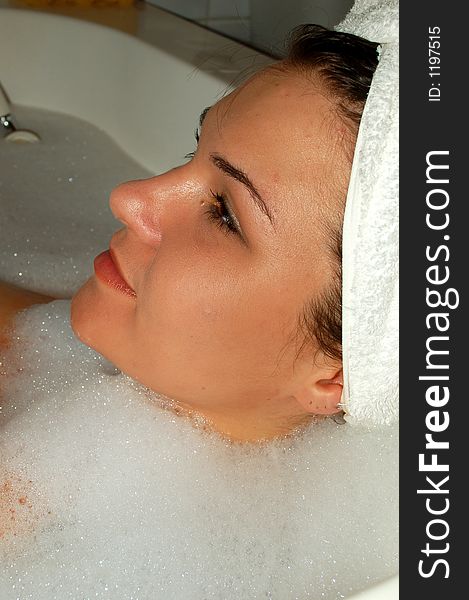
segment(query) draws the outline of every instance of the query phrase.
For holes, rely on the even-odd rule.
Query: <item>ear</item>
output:
[[[341,401],[343,386],[343,374],[342,367],[338,369],[330,369],[326,372],[322,370],[313,376],[298,389],[295,397],[305,411],[314,414],[318,414],[329,415],[341,412],[342,409],[338,406]]]

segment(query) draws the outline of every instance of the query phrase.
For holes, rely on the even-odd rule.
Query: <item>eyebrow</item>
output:
[[[274,225],[274,219],[266,204],[258,191],[245,172],[231,164],[231,163],[221,156],[215,153],[210,154],[210,159],[214,165],[227,175],[244,185],[256,205],[261,211],[265,215],[267,216],[273,227]]]
[[[205,119],[207,114],[211,108],[211,106],[207,106],[201,113],[199,119],[199,127],[201,128]]]
[[[257,189],[244,171],[237,167],[236,167],[223,157],[216,153],[211,153],[210,159],[214,165],[227,175],[245,186],[254,202],[264,215],[266,215],[275,229],[274,219],[265,202]],[[212,106],[207,106],[201,113],[199,119],[199,128],[201,128],[208,113]]]

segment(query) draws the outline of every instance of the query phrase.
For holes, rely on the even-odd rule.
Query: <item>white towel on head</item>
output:
[[[369,426],[387,425],[398,420],[398,167],[398,64],[399,58],[398,35],[398,0],[357,0],[347,17],[336,29],[357,35],[380,44],[378,66],[374,75],[360,125],[347,197],[343,230],[343,309],[343,358],[344,386],[342,402],[347,422]]]

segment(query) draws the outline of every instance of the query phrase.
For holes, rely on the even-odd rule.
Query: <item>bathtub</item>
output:
[[[0,80],[13,103],[61,112],[83,119],[105,131],[142,166],[154,173],[163,172],[178,163],[182,154],[193,147],[193,131],[201,109],[225,92],[244,73],[256,70],[272,61],[269,57],[154,7],[146,5],[124,9],[99,9],[80,12],[69,9],[69,16],[10,7],[11,2],[0,0],[0,52],[3,57]],[[352,597],[358,600],[393,600],[398,597],[398,575]],[[165,154],[154,153],[155,143],[159,138],[165,141]]]

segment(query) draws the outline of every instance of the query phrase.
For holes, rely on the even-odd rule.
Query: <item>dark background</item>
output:
[[[469,597],[463,575],[469,571],[466,565],[467,547],[467,527],[465,510],[468,504],[465,491],[469,471],[467,464],[469,436],[467,383],[469,371],[467,360],[468,315],[466,311],[469,231],[467,206],[469,202],[467,179],[469,174],[468,151],[468,107],[467,88],[468,72],[466,43],[469,38],[467,27],[468,8],[466,3],[426,1],[417,3],[403,0],[400,5],[400,250],[401,257],[400,332],[400,470],[401,476],[400,499],[401,520],[400,525],[400,585],[402,598],[447,599]],[[429,408],[425,401],[425,392],[428,382],[418,382],[418,376],[425,373],[426,338],[431,334],[425,325],[425,316],[432,310],[426,307],[425,297],[427,261],[425,255],[426,244],[435,248],[441,243],[447,243],[451,253],[449,264],[451,275],[447,286],[459,289],[460,305],[456,310],[435,309],[450,312],[451,327],[446,335],[450,335],[450,400],[446,408],[450,414],[450,428],[439,437],[450,441],[450,451],[440,451],[441,459],[447,457],[450,465],[449,494],[451,505],[449,512],[441,516],[450,524],[450,535],[442,543],[427,540],[425,526],[433,517],[426,512],[425,497],[417,495],[416,489],[430,487],[425,484],[425,474],[418,471],[418,454],[424,451],[426,427],[425,416]],[[442,186],[449,191],[451,199],[448,209],[451,221],[448,229],[441,232],[431,231],[425,225],[426,205],[425,198],[430,186],[425,183],[426,155],[429,150],[449,150],[449,186]],[[441,102],[427,102],[428,90],[432,82],[428,74],[428,29],[435,26],[441,29],[441,76],[432,81],[440,82]],[[450,578],[444,580],[444,570],[440,565],[432,577],[425,579],[418,575],[418,561],[426,557],[420,551],[428,541],[434,546],[450,542],[449,554],[432,556],[445,558],[450,564]],[[434,482],[440,481],[442,473],[435,473]],[[451,235],[448,243],[442,240],[444,234]],[[427,570],[432,561],[426,560]]]

